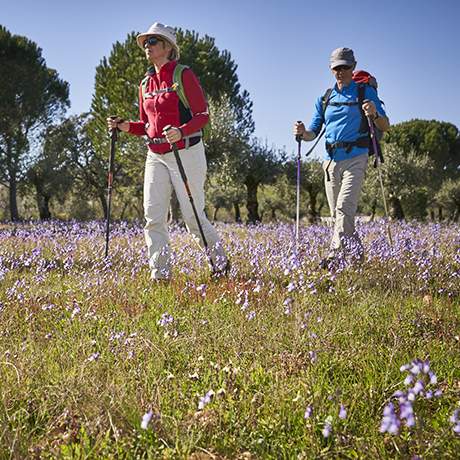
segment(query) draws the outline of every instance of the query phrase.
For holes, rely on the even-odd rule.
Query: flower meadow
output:
[[[295,246],[293,225],[277,224],[250,226],[223,224],[217,226],[232,263],[229,275],[216,279],[211,277],[205,254],[181,226],[172,226],[173,278],[169,284],[151,282],[141,224],[120,222],[112,226],[109,258],[104,259],[104,222],[55,222],[0,225],[0,458],[127,459],[290,459],[335,458],[403,459],[460,458],[460,226],[444,224],[391,223],[393,246],[388,243],[383,220],[357,226],[367,253],[363,263],[344,258],[327,270],[318,266],[327,251],[331,228],[320,225],[301,228],[299,245]]]

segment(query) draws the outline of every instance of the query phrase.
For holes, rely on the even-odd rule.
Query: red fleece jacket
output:
[[[139,94],[140,122],[130,122],[129,133],[140,136],[147,135],[152,138],[164,137],[162,132],[165,126],[169,125],[181,128],[183,135],[187,136],[196,132],[203,128],[209,120],[207,103],[199,81],[191,69],[185,69],[182,74],[182,79],[185,93],[190,106],[192,118],[188,121],[181,120],[181,115],[179,107],[179,98],[176,92],[164,92],[143,100],[142,91],[142,85],[139,86]],[[178,61],[170,61],[161,67],[160,72],[151,74],[147,86],[147,93],[171,87],[173,83],[173,73]],[[162,154],[168,152],[172,149],[168,143],[161,144],[149,144],[149,149],[153,152]],[[185,147],[185,142],[181,140],[177,145],[180,150]]]

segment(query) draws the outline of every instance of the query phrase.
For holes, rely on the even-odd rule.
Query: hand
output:
[[[118,128],[121,131],[128,132],[129,130],[129,122],[124,121],[122,118],[116,116],[114,117],[108,117],[107,120],[107,125],[109,130],[116,129]]]
[[[377,111],[374,102],[369,100],[365,100],[362,106],[362,108],[366,117],[371,117],[369,118],[373,119],[376,117],[377,113]]]
[[[304,124],[301,122],[297,121],[294,125],[293,132],[296,137],[299,136],[302,138],[306,130]]]
[[[182,133],[180,129],[176,127],[169,126],[164,128],[163,133],[170,144],[176,143],[182,139]]]

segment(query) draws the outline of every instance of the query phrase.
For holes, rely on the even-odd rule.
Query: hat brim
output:
[[[343,65],[352,67],[357,63],[344,60],[338,60],[336,61],[335,61],[330,64],[330,68],[333,69],[339,66]]]
[[[160,37],[172,46],[175,50],[178,57],[180,53],[179,50],[178,46],[170,41],[166,36],[161,34],[162,33],[140,33],[136,38],[137,43],[139,47],[143,50],[144,50],[144,43],[147,38],[147,37],[154,36],[158,36]]]

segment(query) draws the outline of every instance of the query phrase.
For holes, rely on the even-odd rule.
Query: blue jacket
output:
[[[359,131],[361,123],[361,114],[358,105],[339,105],[341,106],[328,105],[325,112],[324,121],[322,110],[322,97],[319,97],[316,102],[314,115],[308,129],[314,131],[318,135],[322,129],[323,121],[326,127],[325,136],[326,142],[332,144],[338,142],[352,142],[363,136]],[[348,86],[339,91],[336,85],[332,90],[329,101],[332,102],[354,102],[358,100],[358,86],[353,80]],[[334,152],[333,157],[334,161],[339,161],[351,158],[360,155],[368,153],[368,149],[354,146],[348,154],[344,148],[337,148]],[[379,99],[376,90],[372,87],[366,84],[365,93],[365,98],[373,101],[380,116],[387,116]],[[330,155],[326,152],[324,158],[330,160]]]

